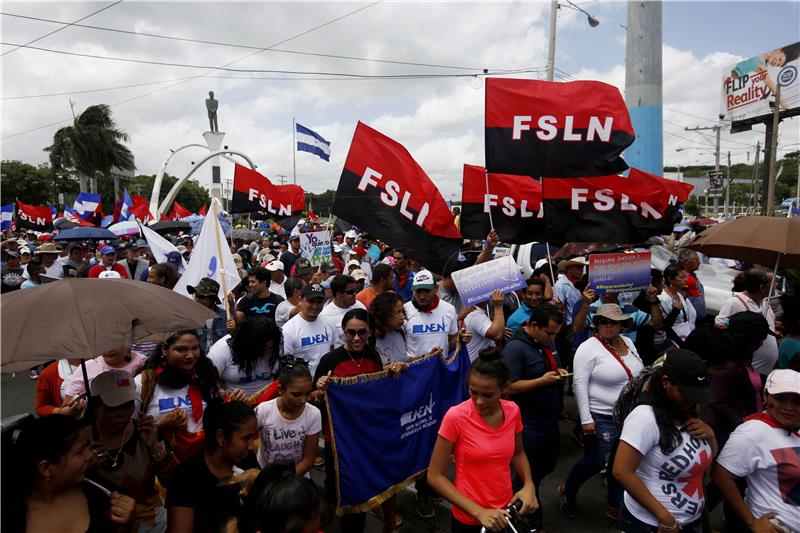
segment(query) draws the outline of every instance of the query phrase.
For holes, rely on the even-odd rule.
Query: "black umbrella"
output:
[[[117,240],[119,237],[109,230],[95,227],[82,226],[62,231],[53,239],[56,241],[85,240]]]
[[[180,221],[161,221],[149,226],[150,229],[160,234],[164,234],[184,232],[189,232],[191,229],[191,224]]]

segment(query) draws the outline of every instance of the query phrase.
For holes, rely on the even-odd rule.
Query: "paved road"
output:
[[[540,499],[545,511],[545,526],[549,532],[580,533],[598,533],[620,531],[604,516],[605,504],[605,489],[599,476],[591,480],[583,487],[578,500],[578,518],[574,520],[566,520],[558,511],[557,486],[564,478],[574,462],[580,457],[582,450],[570,436],[571,425],[565,423],[561,423],[561,456],[556,472],[545,480],[541,489]],[[410,489],[398,494],[398,509],[404,522],[400,529],[400,533],[413,532],[437,533],[449,531],[450,513],[445,503],[437,505],[436,516],[431,519],[422,519],[417,516],[414,509],[415,495]],[[2,374],[1,380],[2,384],[0,410],[3,417],[31,410],[33,406],[35,382],[29,379],[27,371],[16,375]],[[367,533],[380,533],[382,523],[370,515],[367,520]],[[336,520],[325,530],[334,533],[341,532]],[[321,483],[322,469],[317,469],[314,473],[314,479]],[[566,397],[567,408],[574,410],[574,402],[572,397]]]

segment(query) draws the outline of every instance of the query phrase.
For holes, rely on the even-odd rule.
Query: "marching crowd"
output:
[[[448,272],[434,274],[402,248],[392,248],[354,229],[335,237],[332,261],[315,268],[301,253],[298,233],[230,243],[242,280],[222,302],[217,281],[206,277],[187,287],[194,300],[217,313],[203,328],[176,331],[161,341],[121,346],[86,362],[88,391],[77,359],[58,359],[41,370],[35,368],[37,418],[24,421],[3,453],[3,529],[10,531],[205,531],[318,532],[331,518],[331,504],[337,501],[331,430],[324,402],[330,380],[383,371],[396,376],[422,355],[466,345],[471,363],[467,401],[452,407],[442,420],[426,476],[416,481],[416,514],[433,518],[440,498],[452,503],[452,532],[502,531],[515,520],[542,531],[548,513],[559,512],[569,519],[595,512],[580,503],[581,487],[594,476],[602,475],[608,495],[605,515],[627,532],[709,531],[708,512],[722,505],[727,531],[800,532],[800,305],[784,298],[779,321],[768,301],[773,274],[755,265],[743,271],[716,317],[709,316],[697,271],[702,256],[681,248],[675,264],[651,272],[651,285],[637,294],[596,294],[587,282],[587,261],[579,256],[553,264],[540,258],[524,289],[503,295],[499,290],[478,306],[463,306],[451,275],[454,271],[492,258],[499,239],[493,231],[484,242],[471,243]],[[173,289],[192,250],[192,237],[181,236],[164,263],[156,263],[144,240],[92,246],[77,242],[61,248],[47,236],[19,234],[2,241],[2,291],[30,290],[65,277],[128,278]],[[559,492],[560,509],[542,509],[538,494],[559,460],[560,423],[571,423],[584,452],[566,476],[545,488]],[[395,531],[403,525],[393,496],[371,511],[384,522],[384,531]],[[365,513],[341,516],[341,530],[348,533],[364,530]],[[324,466],[324,488],[318,489],[309,473]],[[565,409],[564,395],[574,395],[577,414]]]

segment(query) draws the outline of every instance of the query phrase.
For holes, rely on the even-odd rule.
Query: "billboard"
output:
[[[723,118],[735,121],[742,121],[772,114],[774,108],[776,84],[781,84],[780,109],[782,113],[792,110],[796,113],[800,110],[800,82],[797,77],[800,66],[800,41],[756,56],[728,66],[724,71],[722,89],[722,98],[720,114]]]

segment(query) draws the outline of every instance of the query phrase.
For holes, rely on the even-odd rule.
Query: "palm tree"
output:
[[[72,125],[61,128],[55,133],[52,145],[43,149],[48,152],[53,173],[60,173],[70,169],[78,173],[81,192],[87,191],[87,179],[93,179],[92,192],[96,192],[96,181],[97,173],[108,174],[113,167],[125,170],[135,169],[133,154],[121,143],[128,140],[127,134],[118,128],[111,115],[111,108],[107,105],[101,104],[88,107],[79,116],[75,117]]]

